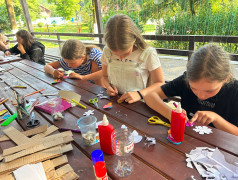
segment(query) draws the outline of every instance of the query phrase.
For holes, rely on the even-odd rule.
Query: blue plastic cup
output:
[[[95,163],[99,161],[103,161],[104,163],[104,159],[103,152],[101,150],[97,149],[98,150],[94,150],[91,154],[92,162],[94,166],[95,164]]]

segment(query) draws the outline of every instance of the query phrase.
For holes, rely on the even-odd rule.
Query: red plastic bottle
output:
[[[94,166],[95,170],[96,179],[99,180],[108,180],[106,167],[105,162],[99,161],[97,162],[96,162]]]
[[[99,135],[100,143],[101,150],[106,153],[112,155],[114,154],[113,148],[114,136],[114,127],[110,124],[109,123],[107,118],[105,114],[104,114],[103,118],[103,122],[100,124],[98,126]]]
[[[185,121],[186,117],[184,113],[182,113],[182,110],[181,105],[179,102],[177,109],[172,111],[171,118],[171,134],[168,138],[175,144],[179,144],[183,141],[184,137],[185,125]]]

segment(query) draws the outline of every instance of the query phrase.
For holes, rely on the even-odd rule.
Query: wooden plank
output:
[[[30,15],[29,13],[28,6],[26,0],[20,0],[24,15],[25,19],[28,29],[29,32],[33,32],[33,28]]]

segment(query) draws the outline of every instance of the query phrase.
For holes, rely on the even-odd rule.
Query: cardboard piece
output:
[[[57,127],[53,125],[49,127],[49,129],[48,127],[46,131],[39,134],[36,134],[36,135],[32,137],[32,139],[36,139],[47,136],[50,134],[51,134],[57,130],[58,130],[58,127]]]
[[[9,127],[9,128],[3,130],[4,133],[14,142],[18,145],[23,144],[26,142],[30,142],[30,138],[29,138],[13,127]]]
[[[81,98],[81,95],[78,94],[72,91],[60,90],[58,94],[61,98],[68,99],[66,100],[71,101],[71,99],[73,99],[77,101],[78,102],[80,102]]]
[[[44,126],[40,126],[36,128],[21,132],[22,134],[28,137],[36,134],[41,133],[46,131],[48,127],[48,125],[42,125]],[[6,135],[2,135],[0,138],[0,142],[2,141],[6,141],[11,139],[7,136]]]
[[[58,146],[54,147],[49,149],[32,154],[7,163],[0,163],[0,174],[6,173],[6,172],[15,170],[16,169],[26,164],[30,164],[39,162],[50,159],[56,157],[57,157],[64,153],[72,150],[73,148],[71,144],[66,144],[68,145]]]

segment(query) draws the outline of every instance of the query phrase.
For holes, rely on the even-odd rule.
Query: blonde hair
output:
[[[133,22],[131,18],[126,15],[125,15],[119,14],[121,15],[115,15],[109,19],[106,25],[105,31],[104,34],[104,38],[107,45],[110,49],[114,51],[121,50],[128,50],[131,46],[135,45],[138,48],[143,50],[147,48],[148,45],[147,45],[134,22]]]
[[[186,75],[188,81],[192,81],[194,82],[199,80],[203,78],[205,78],[211,81],[219,81],[221,82],[225,80],[230,76],[229,81],[233,81],[234,80],[232,77],[232,72],[230,62],[230,57],[229,53],[224,50],[220,46],[213,44],[209,44],[200,48],[195,52],[193,53],[191,59],[188,61],[187,66],[187,71]]]
[[[85,56],[90,53],[93,48],[97,48],[97,49],[101,50],[100,48],[95,45],[89,45],[85,46],[81,41],[74,39],[68,39],[64,44],[61,52],[61,56],[66,59],[68,60],[72,60],[79,59],[83,56]]]

